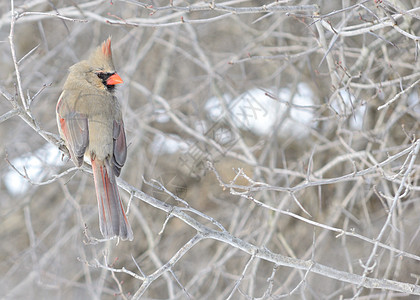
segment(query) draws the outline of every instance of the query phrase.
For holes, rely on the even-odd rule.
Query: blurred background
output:
[[[420,65],[419,61],[420,1],[349,1],[259,1],[243,0],[221,1],[149,1],[124,0],[92,1],[35,0],[29,1],[3,1],[0,10],[0,238],[0,299],[214,299],[350,299],[418,299],[406,284],[416,284],[420,274],[420,215],[418,150]],[[58,150],[55,106],[70,66],[84,58],[108,37],[112,36],[113,61],[124,83],[116,89],[123,110],[129,154],[122,172],[120,191],[135,237],[133,242],[97,241],[100,236],[93,178],[87,166],[79,170]],[[372,289],[354,283],[364,276],[374,279],[378,288]],[[221,238],[202,238],[206,227],[222,232]],[[261,250],[253,253],[241,247],[243,241]],[[328,266],[322,275],[312,264]],[[272,252],[283,256],[268,258],[260,257]],[[196,220],[196,225],[186,221],[187,217]],[[385,279],[396,281],[392,288]]]

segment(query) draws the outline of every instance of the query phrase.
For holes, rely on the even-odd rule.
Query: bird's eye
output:
[[[106,80],[113,74],[111,73],[97,72],[99,73],[96,73],[99,78],[103,81],[106,82]]]
[[[115,85],[108,85],[107,82],[108,78],[113,75],[115,74],[115,72],[111,73],[112,72],[97,72],[96,74],[101,80],[105,87],[111,92],[115,89]]]

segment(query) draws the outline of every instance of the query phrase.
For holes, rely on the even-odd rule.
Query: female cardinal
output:
[[[99,221],[101,233],[105,238],[109,239],[117,236],[123,239],[133,240],[133,234],[125,214],[119,195],[115,176],[119,176],[122,167],[126,160],[127,148],[122,115],[119,103],[113,92],[116,84],[123,82],[115,70],[112,59],[110,37],[92,53],[89,58],[73,65],[69,70],[69,75],[65,83],[56,108],[58,128],[61,136],[65,142],[71,157],[76,166],[82,166],[84,156],[92,165],[99,212]]]

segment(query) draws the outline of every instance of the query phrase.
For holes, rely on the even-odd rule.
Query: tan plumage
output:
[[[92,163],[92,167],[98,204],[100,231],[105,238],[119,237],[123,239],[133,240],[133,233],[125,215],[118,191],[115,176],[119,176],[122,167],[126,160],[127,150],[125,132],[119,102],[113,93],[116,84],[122,83],[121,79],[115,71],[112,59],[110,37],[92,53],[89,58],[70,67],[69,75],[65,83],[56,107],[58,128],[61,136],[64,140],[75,165],[82,166],[84,156]]]

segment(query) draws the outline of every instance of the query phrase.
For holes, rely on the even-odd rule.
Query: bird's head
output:
[[[69,81],[69,85],[84,85],[84,82],[91,85],[96,89],[110,92],[110,93],[114,92],[115,86],[117,84],[123,83],[121,77],[116,73],[112,58],[111,47],[111,39],[110,37],[94,50],[87,60],[82,61],[70,67],[70,71],[69,78],[73,79]]]
[[[124,83],[121,78],[116,72],[112,59],[111,44],[111,37],[110,37],[91,54],[88,60],[89,64],[92,68],[93,73],[101,80],[102,84],[106,87],[108,91],[113,92],[116,84]]]

